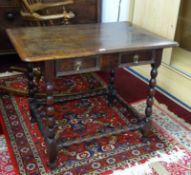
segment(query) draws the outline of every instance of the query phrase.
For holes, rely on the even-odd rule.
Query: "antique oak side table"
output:
[[[162,38],[131,24],[126,22],[122,22],[118,23],[86,24],[62,26],[42,27],[27,27],[23,28],[7,29],[8,35],[22,61],[28,62],[28,70],[29,104],[33,121],[37,121],[46,143],[50,167],[55,169],[57,156],[60,149],[70,145],[80,143],[79,141],[74,141],[69,143],[61,142],[59,139],[55,138],[55,135],[57,128],[54,116],[54,109],[53,105],[55,101],[53,94],[53,85],[52,81],[59,72],[64,72],[67,74],[101,70],[111,71],[111,80],[107,91],[109,104],[112,104],[115,95],[113,88],[114,70],[119,67],[129,66],[134,65],[151,64],[151,77],[149,85],[149,93],[147,99],[145,113],[145,117],[141,119],[138,124],[143,131],[143,136],[150,129],[149,120],[152,113],[152,108],[156,82],[157,70],[161,62],[161,59],[163,48],[172,47],[179,45],[175,42]],[[46,113],[47,125],[43,126],[40,115],[38,111],[38,100],[35,95],[36,89],[33,79],[33,69],[32,64],[36,62],[40,62],[44,64],[44,75],[46,83]],[[125,128],[124,130],[116,129],[116,132],[108,133],[110,135],[130,130],[133,128]],[[63,64],[62,67],[54,64],[54,60],[62,60]],[[84,139],[84,141],[90,141],[90,139]],[[127,106],[128,110],[133,110]],[[135,117],[137,117],[137,112],[135,112]],[[91,139],[96,139],[95,135]]]

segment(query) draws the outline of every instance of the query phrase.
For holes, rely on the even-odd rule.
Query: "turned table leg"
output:
[[[32,63],[28,63],[28,86],[29,102],[29,108],[31,116],[31,122],[36,122],[36,117],[34,113],[33,112],[32,108],[35,108],[35,98],[34,100],[35,91],[34,76],[33,69],[33,65]]]
[[[56,127],[56,123],[54,117],[54,109],[53,105],[54,105],[53,91],[53,87],[52,83],[48,82],[46,86],[47,97],[46,100],[47,105],[46,109],[47,121],[47,149],[49,160],[50,168],[55,168],[56,166],[57,151],[57,144],[55,138],[55,133],[57,128]]]
[[[109,76],[108,92],[107,97],[108,95],[107,99],[108,97],[108,104],[111,106],[113,103],[114,98],[115,94],[114,79],[115,81],[115,71],[116,70],[112,69]]]
[[[143,129],[143,135],[145,136],[149,136],[151,129],[151,118],[150,120],[152,113],[152,107],[154,103],[155,88],[156,84],[157,68],[154,63],[153,65],[152,63],[151,78],[149,84],[149,92],[146,103],[145,116],[145,125]]]
[[[149,136],[151,133],[152,123],[151,119],[152,111],[152,107],[154,103],[154,99],[156,83],[156,79],[158,72],[158,67],[160,66],[162,54],[162,50],[158,50],[154,52],[153,51],[153,55],[155,62],[151,64],[151,74],[150,72],[151,78],[149,82],[149,90],[146,103],[145,115],[144,122],[144,126],[142,131],[143,135],[143,139],[145,136],[145,138]]]
[[[54,61],[49,61],[45,62],[45,67],[44,67],[46,86],[46,127],[45,138],[47,147],[47,151],[49,160],[49,167],[52,169],[56,168],[56,163],[58,152],[57,146],[57,142],[55,136],[57,129],[57,127],[54,115],[55,111],[54,110],[54,104],[53,89],[54,91],[53,81],[55,76],[55,72]]]

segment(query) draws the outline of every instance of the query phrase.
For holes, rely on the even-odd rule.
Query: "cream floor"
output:
[[[171,66],[176,69],[185,74],[191,77],[191,52],[179,47],[178,48],[174,48],[173,51],[173,55],[171,61]]]
[[[164,64],[162,64],[159,69],[158,72],[157,81],[157,85],[166,91],[180,100],[186,104],[191,107],[191,78],[190,78],[184,74],[183,74],[175,69],[172,68]],[[145,66],[140,66],[132,67],[133,71],[134,70],[145,77],[150,79],[150,69],[151,71],[150,65],[143,65]]]

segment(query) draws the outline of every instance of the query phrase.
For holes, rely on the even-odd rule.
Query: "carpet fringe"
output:
[[[167,112],[169,113],[167,114],[169,114],[176,120],[184,124],[187,128],[191,130],[191,124],[186,121],[182,118],[178,116],[178,115],[171,111],[170,110],[166,104],[163,104],[157,101],[159,100],[155,99],[154,100],[155,105],[164,110]]]
[[[163,173],[169,173],[165,175],[170,175],[170,172],[159,162],[174,163],[178,163],[178,161],[182,159],[186,154],[185,152],[177,147],[177,148],[176,152],[175,150],[171,152],[170,153],[169,155],[165,153],[159,152],[158,151],[159,156],[157,158],[157,156],[146,161],[145,163],[141,164],[137,163],[132,166],[131,164],[128,164],[127,168],[122,169],[113,171],[112,175],[123,175],[121,174],[130,175],[148,175],[153,174],[153,170],[157,172],[160,175],[164,175]]]

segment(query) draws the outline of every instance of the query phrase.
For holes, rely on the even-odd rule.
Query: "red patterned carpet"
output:
[[[141,142],[141,136],[139,132],[129,132],[99,139],[66,148],[60,154],[58,160],[58,168],[52,171],[47,167],[47,155],[44,142],[36,124],[30,124],[27,99],[23,97],[16,97],[8,95],[2,95],[0,102],[2,123],[4,127],[3,130],[7,132],[7,139],[10,153],[12,158],[12,163],[6,149],[0,153],[4,158],[0,159],[1,165],[1,173],[8,174],[39,174],[62,174],[66,175],[75,174],[150,174],[160,174],[160,171],[183,175],[187,173],[191,173],[191,127],[166,109],[166,108],[156,103],[154,107],[153,120],[153,133],[148,143],[145,144]],[[100,135],[116,127],[124,126],[136,122],[120,103],[115,102],[113,107],[108,107],[106,100],[102,97],[93,97],[88,99],[71,101],[63,106],[59,105],[55,105],[57,117],[57,123],[59,127],[58,135],[62,135],[63,139],[70,138],[85,138],[94,134],[98,131]],[[68,92],[79,90],[78,87],[79,83],[74,83],[77,81],[84,82],[79,85],[85,90],[87,86],[87,77],[83,77],[73,76],[72,81],[65,79],[65,81],[59,82],[64,84],[66,88],[72,87]],[[22,76],[13,76],[6,80],[6,84],[19,88],[25,87],[26,83],[26,79]],[[145,104],[144,100],[131,103],[140,113],[144,113]],[[129,92],[124,93],[125,85],[121,86],[117,79],[116,84],[120,94],[124,94],[123,98],[127,99]],[[129,101],[140,100],[136,93],[130,96]],[[141,88],[142,97],[147,90],[146,85]],[[163,100],[164,97],[159,93],[157,98]],[[100,85],[95,78],[95,86],[99,87]],[[140,86],[135,86],[134,91],[140,90]],[[5,83],[5,79],[1,79],[1,83]],[[169,106],[175,105],[172,101]],[[11,164],[14,165],[15,169],[11,168]],[[122,71],[117,74],[125,74]],[[3,137],[0,141],[3,145]],[[184,109],[179,108],[178,112]],[[58,114],[61,110],[62,115]],[[64,127],[61,126],[64,122]],[[123,79],[122,75],[120,78]]]

